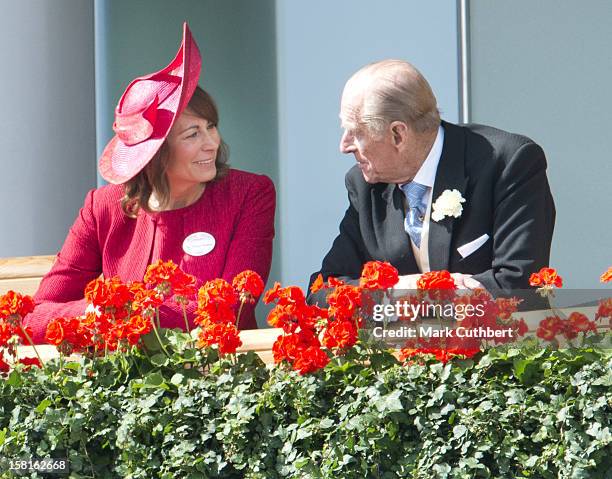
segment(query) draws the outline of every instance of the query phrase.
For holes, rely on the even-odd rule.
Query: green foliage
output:
[[[608,351],[591,348],[551,351],[530,346],[494,349],[474,360],[456,360],[445,365],[437,362],[399,364],[389,352],[356,347],[346,357],[334,358],[324,370],[303,377],[285,367],[266,368],[254,353],[219,359],[215,351],[191,349],[179,333],[164,332],[170,354],[166,355],[151,342],[146,350],[65,364],[49,363],[46,371],[18,368],[0,380],[0,478],[16,477],[5,466],[9,458],[38,457],[69,458],[72,478],[357,478],[609,478],[612,472],[612,359]]]

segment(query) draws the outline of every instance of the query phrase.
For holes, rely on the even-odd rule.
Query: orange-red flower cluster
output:
[[[166,262],[160,260],[148,266],[144,279],[146,284],[154,288],[160,293],[165,296],[169,296],[174,295],[177,302],[181,303],[185,303],[196,294],[196,278],[184,272],[174,263],[170,260]]]
[[[13,291],[9,291],[4,295],[0,297],[0,319],[9,320],[13,316],[19,316],[21,319],[34,310],[34,303],[31,297],[26,295],[22,295]]]
[[[24,365],[24,370],[29,370],[33,365],[39,368],[43,367],[39,359],[35,357],[27,357],[25,358],[20,358],[18,361],[19,363]]]
[[[550,316],[541,321],[536,332],[537,336],[547,341],[555,341],[558,336],[563,335],[567,340],[575,339],[581,331],[585,333],[589,331],[596,332],[596,326],[594,322],[589,320],[584,314],[577,312],[573,312],[567,319],[563,319],[558,316]]]
[[[232,285],[238,293],[240,300],[246,302],[255,303],[263,291],[265,286],[263,280],[256,272],[250,270],[246,270],[233,277]]]
[[[324,282],[322,274],[319,273],[315,280],[310,287],[310,291],[313,295],[314,294],[321,290],[321,289],[325,287],[325,282]]]
[[[237,328],[234,324],[226,322],[219,323],[205,322],[202,326],[202,330],[199,335],[198,340],[199,347],[206,347],[214,345],[218,346],[219,355],[231,354],[235,353],[238,347],[242,345]]]
[[[563,284],[562,279],[554,268],[544,267],[538,272],[531,275],[529,279],[529,285],[540,288],[552,288],[554,287],[561,288]]]
[[[49,343],[55,345],[64,355],[83,351],[93,348],[100,352],[104,350],[114,351],[122,347],[133,346],[137,344],[141,336],[148,334],[153,329],[152,321],[156,310],[163,302],[163,296],[155,290],[149,289],[142,283],[136,282],[125,284],[118,277],[106,279],[96,278],[85,287],[85,299],[91,304],[90,311],[78,318],[56,318],[48,324],[45,338]]]
[[[329,305],[329,316],[337,319],[335,320],[360,321],[356,316],[362,304],[362,291],[360,287],[345,284],[337,287],[326,297]]]
[[[359,284],[361,288],[374,290],[379,289],[385,290],[394,286],[398,282],[399,278],[397,269],[387,262],[371,261],[365,264],[362,271]]]
[[[420,292],[421,296],[428,296],[433,300],[442,301],[451,299],[455,296],[456,286],[454,280],[449,272],[445,270],[434,271],[423,273],[417,281],[417,290]]]
[[[299,332],[279,336],[273,345],[273,355],[275,364],[285,360],[291,364],[294,370],[298,371],[302,375],[316,371],[326,366],[329,361],[329,356],[322,350],[318,337],[309,330],[300,330]]]
[[[207,347],[217,344],[219,355],[234,354],[242,344],[236,324],[237,320],[234,310],[234,305],[238,302],[239,292],[233,285],[222,279],[215,279],[205,283],[198,292],[198,307],[195,321],[201,328],[198,340],[199,347]],[[258,282],[247,277],[251,274],[257,275],[253,272],[246,272],[237,281],[238,275],[233,280],[243,288],[241,301],[245,302],[249,300],[244,288],[247,283],[253,284]]]
[[[0,350],[0,372],[5,373],[9,372],[10,370],[10,365],[6,362],[5,362],[2,350]]]
[[[461,326],[465,328],[477,328],[482,327],[491,330],[502,330],[510,328],[513,330],[513,334],[490,338],[489,340],[497,344],[505,343],[514,341],[528,332],[528,327],[525,321],[521,318],[515,319],[513,316],[522,300],[513,297],[509,298],[500,297],[495,299],[484,289],[478,289],[459,296],[454,299],[454,304],[471,304],[474,308],[478,307],[475,313],[467,316],[464,320],[461,321]],[[478,313],[482,310],[482,314]]]
[[[358,330],[362,324],[361,311],[364,305],[362,294],[365,290],[385,290],[395,285],[398,279],[398,271],[388,263],[376,261],[365,263],[359,282],[359,287],[330,276],[325,283],[320,273],[309,289],[313,294],[324,288],[330,288],[327,295],[328,309],[306,304],[305,296],[301,289],[295,286],[283,287],[278,283],[264,294],[264,303],[276,302],[275,306],[268,315],[268,323],[274,327],[282,328],[284,332],[273,345],[273,353],[275,362],[287,361],[301,374],[313,372],[324,367],[329,361],[329,355],[322,349],[322,345],[338,355],[344,354],[355,345],[358,339]]]
[[[20,344],[27,344],[32,336],[31,328],[23,326],[23,320],[25,316],[34,310],[34,303],[31,297],[26,295],[22,295],[13,291],[9,291],[5,294],[0,296],[0,362],[5,365],[1,351],[5,348],[9,355],[16,357],[16,346]],[[0,365],[2,371],[4,366]]]
[[[610,322],[610,326],[612,329],[612,298],[608,298],[599,302],[599,306],[595,316],[595,322],[601,319],[608,318]]]
[[[314,306],[307,305],[304,294],[300,288],[292,286],[282,288],[279,283],[275,283],[274,287],[266,292],[264,299],[265,303],[276,302],[275,306],[268,315],[268,321],[272,326],[282,328],[285,334],[278,337],[273,346],[273,355],[275,363],[287,361],[291,364],[293,368],[301,374],[306,374],[322,368],[329,362],[329,357],[321,348],[321,343],[319,339],[319,332],[327,318],[327,310]]]
[[[600,280],[603,283],[607,283],[612,281],[612,266],[608,268],[606,272],[605,272],[601,275]]]
[[[357,327],[356,326],[355,321],[347,320],[342,320],[336,319],[335,321],[331,322],[325,330],[322,341],[325,347],[332,349],[333,348],[338,348],[342,350],[346,350],[354,346],[357,341],[358,337]]]
[[[425,346],[426,347],[412,348],[404,348],[399,351],[399,359],[404,362],[406,362],[416,357],[433,356],[438,361],[445,363],[454,358],[470,358],[476,355],[481,350],[478,348],[464,348],[460,347],[446,348],[429,347]]]

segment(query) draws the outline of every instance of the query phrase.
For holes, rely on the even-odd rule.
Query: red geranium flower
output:
[[[562,288],[562,279],[554,268],[544,267],[538,273],[534,273],[530,276],[529,283],[531,286],[549,288],[555,287]]]
[[[578,312],[574,312],[570,314],[567,320],[567,325],[570,330],[574,333],[591,331],[596,333],[597,329],[594,322],[589,320],[584,314]]]
[[[358,338],[357,329],[353,321],[337,320],[331,323],[326,329],[322,341],[324,346],[330,349],[337,348],[345,350],[354,346]]]
[[[250,270],[246,270],[235,276],[232,282],[233,287],[237,290],[241,301],[254,303],[264,290],[264,283],[261,277],[255,272]]]
[[[132,298],[132,294],[129,287],[125,284],[117,277],[106,279],[102,279],[98,278],[91,281],[85,288],[85,299],[93,305],[99,307],[101,312],[112,314],[116,320],[126,317],[128,313],[127,307]]]
[[[135,282],[129,286],[130,293],[132,297],[131,306],[131,314],[140,314],[144,316],[153,316],[155,313],[155,309],[159,307],[163,303],[164,299],[162,295],[155,289],[146,289],[143,283]]]
[[[557,335],[564,330],[564,326],[563,321],[560,317],[556,316],[550,316],[552,317],[547,317],[539,323],[539,327],[537,328],[536,335],[541,338],[545,340],[550,341],[554,340]]]
[[[314,294],[320,290],[325,287],[325,283],[323,280],[322,274],[319,273],[319,274],[315,280],[312,284],[310,288],[310,293]]]
[[[267,320],[270,325],[275,328],[282,328],[285,333],[291,333],[295,331],[298,325],[298,316],[301,314],[298,307],[294,304],[283,305],[279,304],[274,307],[268,314]]]
[[[54,345],[63,353],[68,355],[74,351],[78,351],[84,347],[88,346],[91,342],[91,338],[86,329],[82,328],[79,319],[75,318],[66,318],[60,317],[53,320],[48,324],[45,336],[45,340],[50,344]]]
[[[327,283],[330,288],[332,288],[345,285],[346,283],[344,281],[331,276],[329,277],[328,278]]]
[[[427,347],[407,348],[400,349],[399,359],[404,362],[416,356],[434,356],[435,359],[445,364],[450,360],[456,357],[465,358],[471,358],[481,351],[479,348],[459,348],[459,347],[447,349],[443,348],[437,348],[426,346]]]
[[[272,348],[274,360],[276,364],[284,360],[292,362],[300,355],[302,351],[312,346],[320,348],[320,343],[315,333],[308,330],[303,330],[295,333],[279,336],[274,343]]]
[[[305,298],[304,294],[300,288],[296,286],[281,287],[278,282],[274,284],[273,288],[267,291],[264,296],[264,303],[267,304],[274,301],[278,301],[278,304],[287,304],[292,303],[305,304]]]
[[[146,318],[139,315],[135,315],[130,317],[129,323],[127,325],[123,338],[127,339],[128,343],[132,346],[137,344],[141,336],[148,334],[152,329],[152,323],[150,317]]]
[[[432,300],[448,300],[453,298],[456,289],[456,285],[450,273],[444,269],[440,271],[434,271],[423,273],[417,281],[417,289],[426,293]]]
[[[13,335],[13,328],[9,325],[3,321],[0,320],[0,348],[6,345]]]
[[[173,278],[178,266],[170,260],[165,262],[160,259],[158,261],[148,266],[144,278],[145,283],[154,287],[161,288],[161,292],[164,294],[169,294],[169,290],[172,278]]]
[[[195,295],[196,291],[196,280],[195,276],[188,274],[177,268],[174,275],[171,280],[171,285],[173,294],[178,297],[177,302],[184,302]]]
[[[421,290],[456,289],[456,285],[450,273],[444,269],[440,271],[434,271],[423,273],[417,281],[417,288]]]
[[[198,343],[200,347],[205,347],[213,345],[218,345],[218,350],[220,355],[231,354],[235,353],[238,347],[242,346],[242,342],[239,336],[239,333],[235,325],[227,323],[219,323],[215,324],[209,324],[204,327],[200,333]]]
[[[42,366],[38,358],[34,357],[25,357],[27,358],[23,358],[19,359],[19,363],[23,364],[25,366],[24,368],[25,370],[29,370],[32,366],[36,366],[40,368],[42,367]]]
[[[217,279],[208,281],[202,285],[198,292],[198,307],[201,309],[205,308],[207,305],[215,303],[223,303],[229,306],[236,304],[237,300],[237,296],[233,287],[225,279]]]
[[[529,330],[529,328],[527,324],[522,317],[520,320],[516,321],[515,326],[515,330],[518,336],[524,336]]]
[[[0,349],[0,372],[4,372],[5,373],[10,371],[10,365],[4,361],[3,353]]]
[[[4,295],[0,296],[0,319],[6,319],[15,315],[19,316],[21,319],[34,310],[34,303],[31,297],[10,290]]]
[[[319,346],[309,346],[308,348],[300,350],[299,354],[293,363],[294,370],[298,371],[301,376],[318,370],[325,367],[330,361],[329,357]]]
[[[234,324],[236,320],[236,316],[233,307],[227,303],[221,302],[214,303],[209,303],[198,308],[197,315],[194,320],[195,324],[202,326],[210,324],[219,324],[221,323]]]
[[[595,316],[595,320],[598,320],[602,318],[610,318],[612,321],[612,298],[608,298],[600,301],[599,304],[598,310]],[[1,339],[0,344],[2,344]]]
[[[362,271],[359,284],[361,288],[372,289],[387,289],[393,287],[398,282],[399,278],[397,269],[387,262],[375,261],[370,261],[365,264]]]
[[[153,287],[162,294],[167,296],[174,295],[178,296],[178,302],[184,302],[186,298],[192,297],[196,291],[196,278],[184,272],[171,260],[165,262],[160,259],[156,262],[148,266],[144,278],[145,283]]]
[[[327,298],[329,306],[328,310],[329,316],[333,317],[339,320],[350,320],[361,305],[361,290],[359,287],[350,285],[343,285],[335,288],[335,289]]]

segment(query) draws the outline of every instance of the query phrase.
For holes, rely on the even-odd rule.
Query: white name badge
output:
[[[207,254],[214,249],[216,243],[215,239],[211,234],[204,232],[196,232],[186,237],[182,245],[184,252],[192,256],[202,256]]]

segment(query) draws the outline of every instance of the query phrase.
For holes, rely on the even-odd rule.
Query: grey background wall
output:
[[[474,122],[488,123],[529,136],[542,145],[547,155],[549,180],[557,208],[557,214],[551,262],[565,278],[566,287],[583,288],[604,287],[599,282],[599,276],[612,262],[612,201],[610,195],[612,180],[612,155],[608,144],[610,119],[612,60],[609,50],[612,45],[612,3],[605,0],[595,0],[583,3],[553,0],[500,2],[472,1],[470,20],[471,34],[472,118]]]
[[[0,90],[2,94],[2,113],[0,117],[0,219],[0,257],[56,253],[73,221],[87,191],[96,186],[94,99],[94,27],[93,4],[87,1],[59,0],[2,1],[0,5]]]

